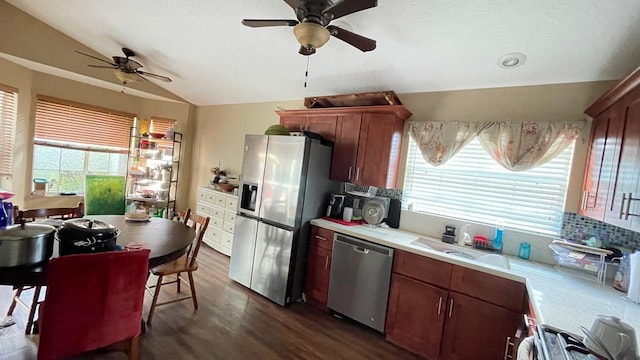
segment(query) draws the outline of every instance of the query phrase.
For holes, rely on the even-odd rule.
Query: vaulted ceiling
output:
[[[10,4],[84,45],[97,56],[103,55],[107,61],[114,55],[122,56],[121,47],[133,48],[144,70],[169,76],[174,80],[170,84],[151,80],[168,92],[197,105],[229,104],[298,99],[308,96],[383,90],[393,90],[402,93],[620,79],[640,65],[640,0],[467,0],[455,1],[433,0],[380,0],[377,7],[345,16],[331,23],[378,41],[376,50],[364,53],[334,37],[315,54],[307,57],[298,54],[299,46],[290,27],[249,28],[241,24],[242,18],[296,19],[292,8],[283,0],[189,0],[181,1],[135,0],[88,1],[82,0],[5,0]],[[81,73],[86,77],[105,77],[106,69],[86,68],[97,62],[77,54],[70,47],[48,50],[70,58],[75,67],[64,71]],[[497,66],[499,56],[517,51],[526,55],[525,65],[510,70]],[[55,68],[44,60],[45,56],[32,61]],[[303,85],[308,65],[307,88]]]

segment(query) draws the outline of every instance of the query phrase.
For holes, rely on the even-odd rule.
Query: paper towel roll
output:
[[[629,278],[630,280],[629,284],[629,288],[627,296],[636,303],[640,302],[640,252],[636,252],[630,255],[630,274]]]

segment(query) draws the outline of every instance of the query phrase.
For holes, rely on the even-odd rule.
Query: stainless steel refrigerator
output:
[[[299,136],[246,135],[245,140],[242,170],[238,195],[239,202],[234,231],[234,236],[229,269],[230,278],[283,306],[301,297],[310,231],[310,220],[324,215],[329,194],[339,190],[339,183],[328,180],[333,149],[317,140]]]

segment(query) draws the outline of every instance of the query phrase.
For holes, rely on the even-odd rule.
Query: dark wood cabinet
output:
[[[516,330],[521,326],[526,302],[526,289],[524,284],[475,270],[450,264],[400,250],[395,250],[394,263],[385,331],[387,340],[401,347],[432,360],[437,359],[503,359],[506,351],[514,350],[513,339]]]
[[[449,360],[484,359],[506,359],[505,353],[508,349],[507,343],[521,323],[522,314],[508,309],[455,292],[450,290],[447,307],[447,316],[444,327],[440,359]]]
[[[412,115],[403,105],[389,105],[387,106],[360,106],[352,107],[278,111],[280,118],[280,123],[293,131],[307,130],[322,134],[326,138],[335,142],[330,177],[335,181],[350,182],[361,185],[367,185],[383,188],[396,188],[397,174],[405,120]]]
[[[387,340],[401,347],[411,351],[428,359],[437,359],[439,355],[447,301],[448,291],[395,273],[392,276],[385,330]]]
[[[328,311],[326,306],[329,286],[333,239],[334,232],[320,227],[312,226],[311,235],[307,259],[307,264],[304,291],[307,302],[324,310]]]
[[[581,214],[621,227],[637,231],[640,227],[640,192],[640,186],[637,175],[640,170],[640,165],[637,160],[640,153],[640,68],[591,105],[585,112],[593,118],[590,149],[583,185],[583,195],[580,210]]]

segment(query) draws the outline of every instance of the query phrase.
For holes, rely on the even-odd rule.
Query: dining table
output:
[[[121,231],[115,243],[120,248],[125,249],[129,247],[142,247],[150,250],[149,261],[149,268],[155,267],[173,261],[184,255],[195,237],[195,230],[181,222],[160,218],[153,217],[145,221],[127,220],[124,215],[87,215],[85,219],[97,220],[112,225]],[[37,264],[9,267],[0,267],[0,285],[9,285],[14,287],[29,286],[46,286],[46,276],[48,260]],[[54,248],[52,258],[60,256],[58,250],[58,241],[54,239]]]

